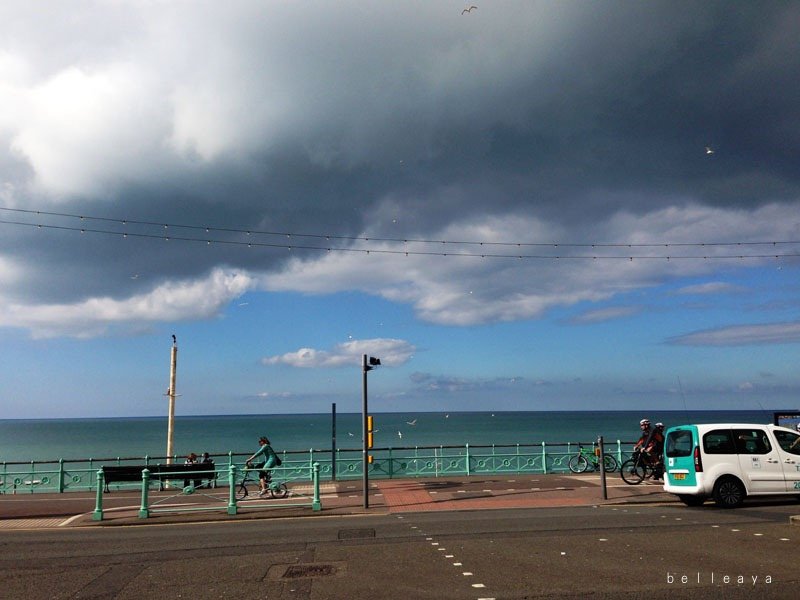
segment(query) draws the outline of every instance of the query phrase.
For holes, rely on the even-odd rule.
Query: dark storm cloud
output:
[[[525,1],[487,5],[467,19],[447,3],[365,4],[358,2],[296,4],[240,2],[231,6],[121,3],[68,6],[55,3],[44,14],[25,3],[7,3],[2,10],[0,54],[0,165],[4,169],[0,191],[3,206],[221,228],[353,236],[364,232],[400,238],[433,236],[457,223],[515,214],[559,225],[559,241],[596,241],[613,230],[597,226],[622,211],[641,216],[667,207],[692,205],[752,209],[771,202],[797,203],[799,186],[800,4],[777,2],[732,5],[721,2],[536,3]],[[216,267],[272,272],[286,263],[287,252],[185,243],[171,245],[130,239],[51,232],[1,225],[0,256],[18,266],[4,293],[8,300],[71,303],[94,296],[121,299],[144,293],[165,281],[199,279]],[[735,239],[737,230],[719,232]]]

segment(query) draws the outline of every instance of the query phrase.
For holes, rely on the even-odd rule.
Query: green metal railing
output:
[[[579,452],[579,446],[591,446],[593,442],[547,443],[535,444],[472,446],[468,445],[385,448],[375,448],[370,451],[374,459],[369,468],[369,476],[373,478],[404,478],[460,476],[482,474],[568,473],[568,459]],[[150,457],[145,457],[17,462],[0,462],[0,494],[54,493],[77,491],[94,491],[97,487],[98,473],[104,465],[155,465],[166,461],[166,457]],[[321,479],[333,479],[332,451],[310,449],[306,451],[285,451],[279,453],[284,466],[280,467],[282,479],[288,482],[307,480],[314,463],[319,463]],[[356,479],[362,477],[363,458],[361,449],[338,449],[334,454],[336,479]],[[240,468],[249,453],[230,453],[212,455],[222,487],[231,465]],[[614,455],[620,464],[631,454],[622,447],[634,443],[617,441],[606,443],[606,452]],[[111,483],[109,490],[138,489],[141,483]],[[174,456],[172,462],[178,464],[181,459]]]
[[[158,513],[180,513],[206,511],[219,511],[223,509],[230,515],[236,515],[241,508],[257,510],[291,507],[308,507],[315,511],[320,511],[322,507],[321,501],[319,475],[320,468],[319,463],[315,463],[306,469],[306,479],[311,481],[313,495],[296,494],[291,489],[286,502],[250,503],[240,506],[236,493],[238,485],[241,481],[238,475],[240,469],[235,465],[230,465],[227,471],[227,493],[212,493],[211,489],[202,490],[202,500],[194,505],[174,501],[181,496],[194,494],[196,490],[191,486],[182,489],[176,488],[174,493],[154,500],[150,494],[152,483],[150,469],[143,468],[141,483],[137,483],[141,489],[139,517],[144,519]],[[92,516],[93,520],[100,521],[104,519],[103,501],[105,484],[103,470],[99,469],[96,474],[96,503]],[[177,478],[196,476],[197,472],[188,471],[171,473]],[[274,468],[272,476],[283,481],[283,468]],[[225,485],[212,491],[216,492],[224,492]]]

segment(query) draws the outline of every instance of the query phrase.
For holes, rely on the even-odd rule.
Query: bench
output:
[[[176,480],[195,481],[208,480],[209,487],[216,487],[216,474],[214,462],[210,463],[184,465],[178,464],[134,465],[116,466],[103,466],[105,491],[109,492],[109,484],[125,482],[142,482],[142,471],[147,468],[150,472],[150,480],[159,480],[159,489],[163,490],[165,480]]]

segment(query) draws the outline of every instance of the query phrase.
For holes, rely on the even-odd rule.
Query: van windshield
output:
[[[674,430],[669,432],[667,438],[665,446],[665,452],[666,456],[671,458],[691,456],[694,446],[692,432],[689,430]]]

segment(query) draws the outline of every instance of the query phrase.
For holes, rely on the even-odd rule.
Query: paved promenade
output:
[[[361,481],[321,482],[321,511],[311,510],[311,486],[295,486],[286,500],[249,498],[239,503],[239,515],[227,515],[228,488],[201,491],[188,495],[176,491],[150,492],[150,504],[165,512],[153,512],[148,519],[139,518],[140,492],[130,491],[105,493],[103,499],[103,520],[93,520],[95,493],[75,492],[60,494],[25,494],[0,496],[0,528],[101,527],[120,525],[140,525],[200,521],[352,514],[395,513],[487,509],[583,506],[628,503],[677,503],[675,496],[664,493],[660,484],[647,482],[634,486],[626,485],[617,474],[609,474],[607,480],[607,499],[603,498],[599,474],[575,475],[510,475],[503,476],[460,476],[420,479],[370,480],[369,507],[365,509]],[[306,506],[284,506],[290,503],[306,503]]]

